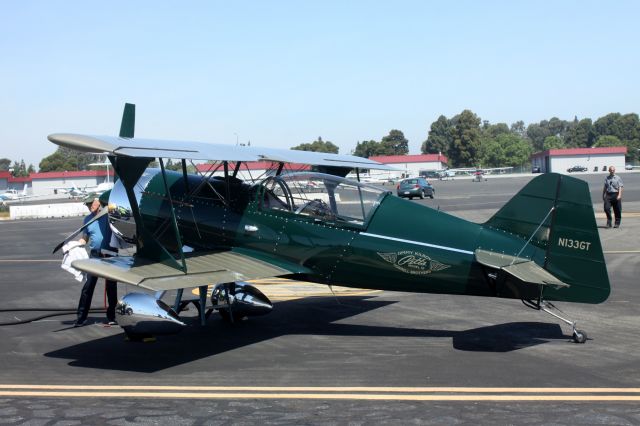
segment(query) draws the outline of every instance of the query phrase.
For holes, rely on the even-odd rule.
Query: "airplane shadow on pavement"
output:
[[[454,349],[465,351],[490,352],[508,352],[558,340],[567,341],[571,337],[564,334],[559,324],[536,322],[514,322],[463,330],[428,329],[335,323],[338,321],[396,303],[363,296],[340,298],[343,303],[337,304],[333,298],[318,297],[277,303],[272,313],[264,317],[258,317],[234,324],[225,323],[216,315],[212,315],[205,327],[198,327],[196,317],[186,318],[192,324],[176,335],[160,336],[152,343],[134,343],[125,341],[123,333],[85,342],[47,353],[47,357],[71,360],[69,366],[101,369],[151,373],[221,354],[288,335],[313,336],[344,336],[384,338],[451,338]],[[402,347],[397,341],[386,340],[386,344]],[[81,331],[86,328],[63,330],[70,333]],[[381,342],[377,340],[372,345],[378,346]]]

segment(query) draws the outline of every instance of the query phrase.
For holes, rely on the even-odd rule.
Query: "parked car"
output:
[[[626,164],[625,166],[625,170],[633,170],[633,165],[631,164]]]
[[[438,171],[432,170],[434,171],[424,171],[420,173],[422,177],[429,179],[439,179],[440,177],[440,175]]]
[[[587,171],[587,167],[582,166],[578,165],[576,165],[567,169],[567,172],[571,173],[572,172],[585,172]]]
[[[427,180],[421,177],[411,178],[402,180],[397,187],[397,195],[402,198],[407,196],[410,200],[414,197],[418,197],[422,200],[426,195],[433,200],[435,193],[435,189]]]
[[[541,168],[538,166],[533,166],[532,169],[531,173],[541,173]]]

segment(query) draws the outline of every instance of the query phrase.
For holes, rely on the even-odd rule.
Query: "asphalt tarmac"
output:
[[[91,314],[92,326],[72,328],[74,315],[55,316],[24,324],[0,327],[0,423],[13,424],[388,424],[640,424],[640,353],[637,278],[640,273],[640,173],[622,174],[626,186],[622,228],[616,229],[599,228],[612,287],[611,298],[601,305],[557,304],[590,337],[586,344],[571,343],[571,328],[546,314],[524,307],[520,301],[440,295],[376,292],[334,296],[329,293],[300,298],[286,297],[276,303],[273,314],[230,325],[212,316],[205,327],[196,326],[195,309],[185,313],[192,326],[179,335],[159,337],[155,343],[127,343],[118,327],[103,327],[104,313]],[[52,247],[82,223],[80,218],[30,221],[0,221],[0,276],[4,309],[76,308],[81,285],[59,267],[60,256],[50,254]],[[435,200],[414,200],[474,221],[485,221],[531,177],[490,179],[473,183],[471,179],[437,182]],[[604,224],[599,193],[604,175],[584,175],[594,194],[594,207],[599,223]],[[1,312],[0,323],[24,320],[47,312]],[[102,285],[98,285],[93,306],[103,307]],[[135,290],[121,286],[119,295]]]

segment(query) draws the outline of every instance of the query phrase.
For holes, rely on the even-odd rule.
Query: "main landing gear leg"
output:
[[[587,335],[584,331],[576,329],[576,321],[571,321],[551,311],[550,309],[554,309],[558,310],[552,303],[542,300],[539,305],[541,310],[551,315],[564,322],[572,327],[572,338],[575,343],[585,343],[587,339]]]

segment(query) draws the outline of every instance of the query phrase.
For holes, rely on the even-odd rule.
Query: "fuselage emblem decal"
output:
[[[416,275],[425,275],[449,268],[452,265],[447,265],[432,259],[424,253],[409,250],[396,252],[384,253],[376,252],[381,258],[390,263],[397,269],[403,272]]]

